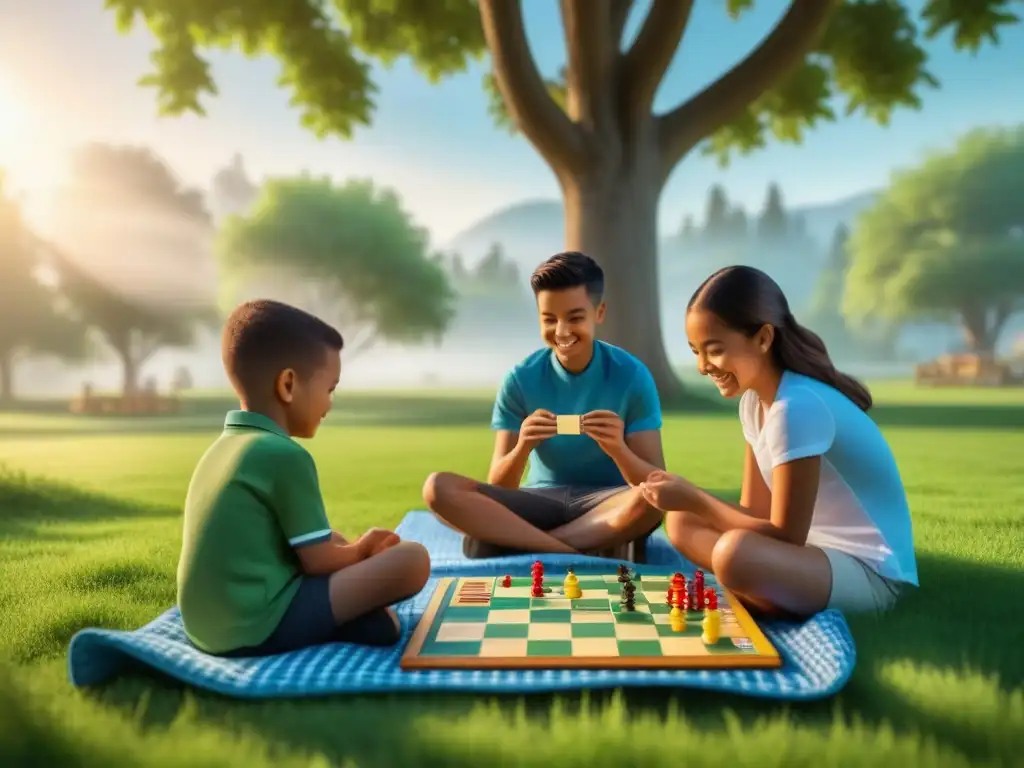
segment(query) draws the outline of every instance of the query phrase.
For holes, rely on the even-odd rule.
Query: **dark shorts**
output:
[[[538,529],[549,531],[573,521],[592,511],[605,501],[631,489],[628,485],[609,487],[592,487],[570,486],[511,489],[480,482],[477,487],[480,492],[501,504]],[[518,551],[465,537],[463,546],[464,554],[470,558],[491,557],[523,553]],[[620,559],[642,559],[644,542],[660,525],[660,521],[652,529],[617,552],[600,553]]]
[[[303,577],[299,588],[278,625],[269,637],[259,645],[237,649],[220,655],[230,657],[245,657],[274,655],[333,642],[348,642],[366,645],[385,646],[394,645],[401,637],[391,617],[383,608],[379,608],[339,626],[335,622],[330,602],[329,575],[313,577]]]

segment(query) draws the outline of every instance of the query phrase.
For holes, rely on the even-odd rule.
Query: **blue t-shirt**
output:
[[[755,392],[745,392],[740,403],[740,416],[745,439],[750,444],[767,487],[772,489],[772,472],[775,466],[811,456],[821,456],[820,480],[807,545],[835,549],[857,557],[885,577],[917,586],[918,578],[910,512],[902,480],[894,456],[875,422],[844,394],[825,383],[788,370],[783,374],[775,399],[761,421],[761,404]]]
[[[547,348],[534,352],[517,365],[506,375],[496,398],[491,423],[493,430],[519,431],[524,419],[538,409],[546,409],[557,415],[581,415],[596,410],[613,411],[624,421],[624,434],[661,429],[662,421],[659,396],[652,376],[644,364],[625,350],[598,340],[590,364],[577,375],[564,369],[552,350]],[[597,488],[615,487],[627,484],[619,469],[593,438],[583,435],[557,435],[541,442],[531,454],[528,473],[522,487],[543,487],[566,486]]]

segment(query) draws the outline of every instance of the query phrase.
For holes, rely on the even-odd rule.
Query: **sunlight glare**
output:
[[[27,113],[14,90],[0,74],[0,166],[12,162],[19,152],[25,149],[20,146],[27,134]]]

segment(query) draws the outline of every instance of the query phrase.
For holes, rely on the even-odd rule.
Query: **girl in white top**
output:
[[[673,544],[697,566],[712,570],[719,581],[753,609],[805,617],[829,607],[848,612],[883,612],[893,605],[904,585],[918,586],[911,521],[904,488],[893,456],[879,429],[867,414],[873,400],[862,384],[835,370],[821,338],[797,323],[779,286],[767,274],[747,266],[723,268],[705,281],[690,300],[686,319],[687,334],[701,373],[711,377],[724,397],[740,397],[739,410],[746,447],[740,504],[725,503],[679,476],[657,471],[640,488],[648,502],[665,513],[665,526]]]

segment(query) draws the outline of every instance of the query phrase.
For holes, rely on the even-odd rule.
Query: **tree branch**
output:
[[[618,55],[618,46],[613,38],[610,3],[593,3],[589,0],[561,0],[561,9],[567,53],[567,81],[568,87],[567,110],[570,117],[588,130],[588,134],[602,136],[615,129],[614,112],[614,68]],[[608,145],[607,141],[599,140],[597,149]]]
[[[655,0],[633,44],[625,56],[623,64],[623,80],[625,85],[628,108],[633,115],[650,111],[657,90],[677,50],[688,23],[695,0]]]
[[[788,10],[757,48],[722,77],[681,105],[658,119],[658,128],[661,140],[663,165],[666,176],[690,149],[741,113],[744,108],[796,69],[824,31],[839,0],[791,0]]]
[[[483,30],[492,58],[496,84],[504,99],[509,116],[556,173],[562,169],[575,170],[582,167],[585,161],[582,132],[550,96],[537,67],[526,38],[520,0],[480,0],[479,5]]]
[[[628,20],[631,11],[634,4],[634,0],[611,0],[610,22],[612,37],[616,52],[621,51],[622,40],[625,26]]]
[[[346,345],[345,351],[346,359],[351,361],[358,358],[359,356],[375,346],[379,339],[379,337],[375,329],[370,328],[364,335],[356,335],[356,341],[350,346]]]

